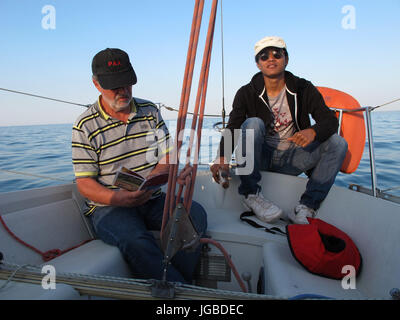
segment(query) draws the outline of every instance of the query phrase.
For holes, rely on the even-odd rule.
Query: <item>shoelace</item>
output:
[[[266,209],[269,209],[272,205],[272,203],[264,198],[262,195],[258,195],[257,199],[256,197],[256,201],[262,208]],[[265,208],[264,205],[267,204],[267,205]]]

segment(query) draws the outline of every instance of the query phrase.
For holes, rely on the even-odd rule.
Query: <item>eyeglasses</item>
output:
[[[267,61],[269,58],[271,52],[273,57],[273,58],[278,59],[278,60],[282,58],[283,58],[283,50],[275,49],[270,49],[260,55],[259,58],[260,59],[263,61]]]

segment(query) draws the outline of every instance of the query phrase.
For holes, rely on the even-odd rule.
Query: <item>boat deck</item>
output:
[[[339,187],[334,187],[318,212],[317,217],[331,223],[350,235],[360,250],[363,260],[363,270],[357,280],[357,289],[344,291],[339,280],[332,280],[313,275],[304,270],[290,254],[286,237],[278,234],[272,234],[252,227],[239,219],[240,214],[245,210],[237,193],[238,179],[233,177],[230,189],[225,190],[215,183],[208,172],[198,171],[194,199],[204,206],[208,214],[208,235],[222,244],[229,253],[240,274],[246,272],[251,274],[251,286],[254,293],[260,280],[265,294],[280,297],[291,297],[301,294],[317,294],[335,298],[390,298],[389,292],[393,288],[400,286],[400,256],[397,251],[396,243],[400,232],[400,205]],[[80,210],[83,200],[78,193],[74,184],[55,187],[0,194],[0,213],[11,230],[25,241],[43,251],[55,248],[66,249],[91,238],[91,229],[86,218],[81,215]],[[58,271],[85,274],[97,274],[131,278],[129,269],[117,248],[106,245],[100,240],[94,240],[45,264],[40,255],[17,242],[2,228],[0,228],[1,251],[4,255],[4,260],[11,263],[36,265],[53,264]],[[263,173],[263,193],[270,199],[282,207],[285,213],[293,209],[305,186],[305,179],[272,173]],[[241,291],[236,279],[232,276],[231,282],[218,282],[218,289]],[[12,291],[0,292],[0,299],[10,295]],[[285,230],[286,222],[280,221],[277,225],[280,229]],[[217,248],[212,248],[212,252],[218,252]],[[16,294],[19,290],[13,289]]]

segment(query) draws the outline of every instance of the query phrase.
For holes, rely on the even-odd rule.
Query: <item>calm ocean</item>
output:
[[[71,123],[61,125],[47,125],[0,127],[0,192],[5,192],[63,184],[73,182],[74,176],[71,161]],[[372,116],[377,172],[378,188],[382,190],[398,188],[389,192],[400,197],[400,172],[399,168],[400,160],[400,112],[374,112]],[[368,147],[366,144],[363,158],[357,171],[350,175],[339,173],[335,182],[337,186],[347,187],[351,184],[358,184],[371,189],[370,167]],[[201,163],[210,163],[215,156],[219,140],[219,134],[212,129],[214,123],[221,119],[207,118],[204,123],[204,136],[202,136]],[[166,121],[171,133],[175,138],[176,121]]]

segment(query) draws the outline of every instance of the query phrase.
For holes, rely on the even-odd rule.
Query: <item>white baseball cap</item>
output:
[[[262,39],[255,44],[255,56],[261,51],[265,48],[270,47],[274,47],[287,49],[285,41],[281,38],[276,36],[270,36]]]

